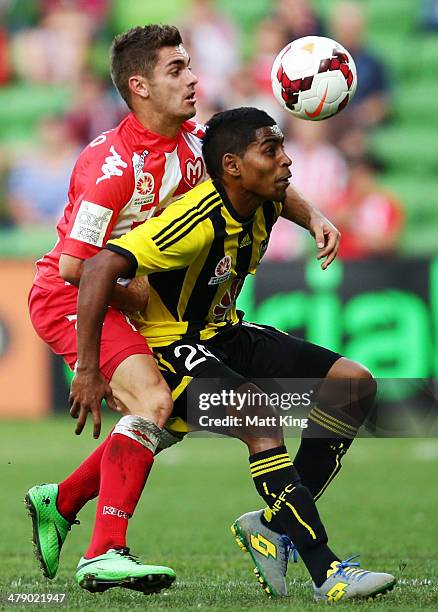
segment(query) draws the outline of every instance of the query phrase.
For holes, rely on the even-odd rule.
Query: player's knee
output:
[[[327,378],[332,379],[354,379],[367,381],[374,381],[374,378],[370,371],[362,363],[345,358],[339,358],[333,365],[327,374]]]
[[[247,445],[249,454],[252,455],[256,454],[260,452],[267,451],[278,447],[284,445],[284,440],[281,435],[272,438],[252,437],[244,432],[234,437],[237,437],[243,442]]]
[[[367,402],[374,400],[377,390],[377,383],[371,372],[365,366],[358,362],[351,361],[349,368],[351,373],[349,378],[355,381],[357,386],[357,393],[360,400],[369,401]]]
[[[173,401],[171,393],[167,385],[163,380],[155,387],[152,400],[153,402],[153,408],[157,425],[163,427],[171,415],[173,410]]]
[[[352,361],[351,360],[350,365],[351,374],[350,378],[367,381],[372,381],[374,380],[373,376],[369,370],[362,364],[358,362]]]
[[[152,421],[160,427],[163,427],[166,422],[171,415],[173,408],[173,402],[170,390],[165,382],[162,380],[153,385],[149,385],[136,399],[140,400],[137,405],[137,414]]]
[[[149,376],[147,382],[143,381],[138,377],[132,377],[129,383],[115,389],[115,394],[117,398],[126,408],[127,413],[145,418],[151,421],[162,428],[173,411],[173,402],[171,393],[166,383],[159,373],[156,375]]]

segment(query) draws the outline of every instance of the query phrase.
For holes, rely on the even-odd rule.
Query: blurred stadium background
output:
[[[281,223],[276,230],[257,281],[248,284],[238,301],[250,319],[277,325],[363,361],[379,377],[429,378],[438,376],[438,109],[438,2],[434,0],[364,0],[349,2],[334,0],[162,0],[148,3],[135,0],[0,0],[0,8],[0,338],[0,419],[4,419],[2,465],[11,494],[1,507],[20,516],[17,499],[27,487],[40,480],[61,478],[85,453],[85,447],[72,437],[72,425],[48,417],[66,412],[69,373],[36,337],[28,319],[26,297],[33,278],[34,261],[50,248],[56,238],[55,223],[65,203],[69,175],[79,150],[103,130],[112,128],[126,112],[110,83],[106,58],[113,35],[132,26],[152,22],[179,24],[192,57],[192,69],[199,77],[199,121],[222,108],[245,105],[261,106],[275,116],[285,131],[296,186],[339,225],[346,240],[338,262],[322,274],[313,258],[313,245],[305,233]],[[335,119],[319,124],[290,119],[277,106],[270,92],[269,71],[275,55],[290,40],[310,33],[334,37],[351,51],[358,64],[359,87],[355,102]],[[366,446],[344,484],[363,494],[354,476],[366,477],[368,470],[379,471],[383,461],[397,492],[415,481],[412,497],[418,500],[414,523],[419,530],[423,520],[432,522],[433,464],[438,455],[437,444],[432,439],[425,448],[400,441],[387,448]],[[395,561],[405,550],[400,543],[411,524],[401,512],[381,526],[382,534],[396,525],[396,536],[383,552]],[[16,559],[11,567],[18,572],[28,547],[6,539],[5,553]],[[421,555],[433,556],[412,537],[409,546],[416,560],[410,577],[420,576]],[[211,516],[209,526],[234,518],[235,507],[227,506]],[[175,464],[196,455],[194,440],[186,454],[175,451]],[[10,533],[15,542],[21,539],[27,526],[20,520]],[[335,523],[340,521],[333,497],[324,509]],[[53,443],[54,436],[59,440],[46,460],[53,466],[49,471],[40,450]],[[374,512],[385,513],[388,499],[373,500]],[[354,531],[347,519],[345,530],[335,534],[351,538]],[[69,460],[56,461],[63,449],[69,449]],[[221,571],[227,571],[228,553],[220,560]],[[174,500],[165,493],[164,506],[171,507]],[[205,482],[202,486],[207,499],[213,492]],[[257,501],[246,491],[243,498],[254,505]],[[209,472],[220,480],[220,465]],[[152,541],[157,557],[162,551],[158,542]],[[429,569],[434,576],[436,598],[436,564]],[[244,474],[230,488],[242,486]],[[205,526],[197,539],[209,537]],[[29,575],[38,576],[29,560]],[[33,431],[42,436],[36,445]],[[417,478],[417,466],[421,469],[423,480]],[[350,504],[346,492],[341,503]],[[181,544],[182,556],[189,539]],[[13,424],[27,418],[29,423]]]

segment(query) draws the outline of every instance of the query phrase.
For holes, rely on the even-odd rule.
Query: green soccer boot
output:
[[[286,575],[289,558],[292,554],[295,563],[297,559],[297,552],[288,536],[279,534],[265,526],[261,520],[263,510],[247,513],[238,518],[230,528],[239,547],[245,552],[249,552],[255,567],[254,571],[264,591],[271,597],[278,597],[287,596]]]
[[[33,536],[33,540],[36,556],[44,575],[49,579],[53,579],[58,571],[60,552],[72,524],[79,524],[79,521],[69,522],[60,514],[57,508],[58,484],[43,484],[32,487],[25,496],[24,501],[26,507],[32,520]]]
[[[121,587],[142,592],[146,594],[157,593],[171,585],[175,579],[175,572],[170,568],[161,566],[145,565],[139,562],[134,556],[129,553],[129,548],[111,549],[106,553],[90,559],[81,558],[76,571],[76,580],[81,587],[93,593],[102,592],[114,587]]]
[[[335,603],[349,599],[372,599],[383,596],[384,594],[393,589],[396,583],[396,578],[390,574],[373,572],[361,569],[357,569],[361,564],[351,562],[354,557],[351,557],[346,560],[341,562],[333,562],[330,569],[327,572],[327,578],[323,584],[319,587],[313,585],[315,601],[324,601],[327,603]]]

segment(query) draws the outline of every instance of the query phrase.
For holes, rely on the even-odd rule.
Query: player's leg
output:
[[[327,536],[317,511],[312,494],[302,480],[283,444],[273,447],[267,444],[265,449],[252,454],[252,441],[241,435],[250,450],[250,470],[257,490],[268,506],[265,512],[248,513],[236,521],[233,526],[235,534],[251,553],[258,569],[265,573],[260,578],[272,594],[272,587],[266,579],[266,572],[270,571],[278,577],[285,565],[280,557],[285,555],[282,535],[293,541],[314,581],[315,597],[331,599],[336,586],[333,576],[339,577],[344,568],[349,578],[345,584],[345,590],[339,597],[365,597],[388,590],[394,585],[395,581],[391,575],[359,571],[355,573],[349,562],[341,563],[327,545]],[[286,377],[284,370],[272,369],[278,364],[290,363],[291,357],[283,350],[290,347],[290,341],[287,335],[276,332],[275,342],[265,340],[266,330],[254,328],[246,329],[243,325],[237,341],[228,342],[231,365],[235,364],[241,374],[250,374],[253,378]],[[318,355],[322,363],[331,362],[331,366],[340,358],[337,354]],[[314,362],[319,358],[314,355]]]
[[[309,415],[308,426],[302,433],[300,446],[293,462],[304,484],[317,500],[341,469],[341,461],[368,415],[373,405],[376,391],[376,384],[370,372],[362,365],[343,357],[337,353],[281,332],[271,327],[248,324],[244,322],[241,328],[241,349],[238,353],[239,356],[251,354],[250,360],[240,357],[237,371],[248,371],[253,379],[261,378],[316,379],[323,382],[318,393],[318,404],[313,407]]]
[[[133,404],[133,413],[138,412],[141,424],[151,419],[161,424],[171,409],[170,393],[158,373],[145,341],[133,328],[122,314],[109,308],[102,335],[101,368],[104,375],[111,381],[116,370],[115,385],[115,395],[121,398],[119,403]],[[95,497],[100,485],[100,469],[105,450],[112,440],[111,434],[91,456],[60,485],[42,485],[32,488],[26,497],[26,503],[32,514],[34,538],[38,557],[45,575],[51,578],[56,575],[61,548],[73,520],[80,508],[90,499]],[[76,294],[73,288],[64,288],[59,292],[35,291],[31,295],[31,317],[37,332],[51,347],[54,352],[61,354],[72,368],[76,360],[76,343],[75,324]],[[136,375],[152,384],[151,394],[143,397],[145,408],[133,403],[131,382],[126,370],[121,364],[132,355],[136,355]],[[116,538],[124,540],[119,530]],[[149,472],[146,466],[144,477]],[[98,535],[103,538],[101,529]]]
[[[340,561],[327,545],[327,536],[310,493],[302,484],[283,444],[281,432],[275,429],[267,431],[262,438],[253,429],[237,426],[228,429],[228,434],[239,438],[247,444],[250,454],[250,468],[257,491],[268,505],[271,513],[269,517],[278,527],[274,542],[269,542],[260,534],[252,539],[251,548],[255,557],[257,552],[269,558],[285,557],[287,544],[281,535],[285,534],[295,545],[302,557],[315,583],[321,585],[331,564]],[[218,356],[228,352],[223,340],[220,351],[216,351],[217,346],[208,343],[188,345],[187,340],[181,348],[176,344],[163,350],[161,357],[176,372],[175,383],[171,382],[172,376],[166,377],[172,388],[176,388],[179,380],[188,379],[185,395],[194,387],[192,379],[202,377],[205,391],[212,393],[233,390],[239,397],[247,397],[249,392],[260,392],[261,390],[225,364]],[[267,582],[266,586],[273,595],[285,592],[284,573],[280,576],[274,575],[269,564],[257,564]],[[222,418],[235,412],[231,404],[218,407],[213,415],[210,408],[209,413],[223,422]],[[227,336],[230,340],[229,345],[233,343],[233,335],[240,332],[236,331]],[[177,412],[182,399],[181,395],[175,406]],[[244,406],[242,414],[248,414],[248,410]]]
[[[162,567],[144,566],[140,569],[126,547],[126,533],[129,519],[134,512],[152,465],[164,424],[171,413],[173,404],[171,394],[159,371],[151,352],[142,351],[145,345],[144,341],[119,312],[110,308],[104,322],[101,345],[101,371],[111,386],[116,402],[123,409],[123,415],[115,426],[103,453],[100,468],[100,488],[92,539],[86,554],[80,561],[77,569],[76,578],[80,586],[94,592],[117,586],[148,592],[168,586],[174,579],[173,571]]]
[[[55,577],[58,569],[60,552],[64,542],[79,510],[86,501],[96,496],[99,487],[100,461],[106,442],[105,440],[80,468],[73,473],[69,486],[65,487],[62,496],[58,484],[43,484],[32,487],[25,496],[25,504],[32,519],[33,541],[36,556],[44,575],[51,579]],[[57,354],[61,355],[69,366],[73,369],[76,359],[76,337],[75,328],[77,292],[76,288],[62,285],[49,290],[33,286],[29,296],[29,309],[31,321],[37,333],[50,347]]]
[[[377,389],[375,380],[367,369],[357,362],[341,357],[335,361],[328,370],[320,390],[318,405],[313,407],[309,415],[308,426],[303,432],[300,446],[294,460],[294,464],[315,499],[319,499],[341,469],[343,456],[347,453],[360,428],[366,420],[373,406]]]
[[[119,586],[145,592],[154,592],[170,585],[175,576],[169,568],[139,565],[126,548],[126,533],[129,520],[133,515],[152,465],[164,422],[171,411],[172,403],[169,389],[163,380],[151,355],[131,355],[116,368],[110,382],[116,400],[123,408],[125,413],[115,426],[103,454],[101,464],[101,480],[94,528],[91,543],[85,555],[78,564],[76,578],[80,586],[93,592],[105,590],[110,587]]]
[[[392,589],[396,582],[395,578],[389,574],[356,569],[357,564],[351,562],[351,558],[341,562],[328,546],[328,538],[318,513],[311,492],[302,483],[299,475],[292,463],[285,446],[265,450],[249,457],[250,469],[257,491],[267,504],[265,511],[248,513],[236,520],[232,527],[232,531],[243,547],[251,553],[260,581],[267,592],[272,595],[287,595],[286,585],[280,580],[286,573],[289,550],[292,542],[302,558],[312,578],[315,599],[331,602],[351,598],[367,598],[382,594]]]
[[[256,490],[268,506],[262,516],[242,517],[233,524],[233,533],[238,536],[257,561],[257,567],[265,590],[272,595],[287,594],[284,582],[287,565],[287,552],[292,543],[301,556],[315,584],[321,585],[324,581],[331,564],[340,560],[328,546],[328,538],[320,518],[310,491],[304,486],[297,471],[292,463],[280,431],[274,427],[265,432],[249,427],[244,427],[233,433],[248,446],[250,471]],[[263,393],[262,389],[252,383],[244,382],[236,389],[237,394],[242,398]],[[258,407],[259,419],[268,417],[270,412],[269,406],[264,406],[262,411]],[[254,407],[252,403],[241,409],[243,414],[254,414]],[[248,539],[247,532],[249,528],[251,532]],[[266,528],[260,532],[261,525]]]
[[[116,402],[123,407],[124,415],[116,425],[104,450],[100,467],[101,477],[96,519],[91,544],[85,556],[89,558],[99,556],[110,548],[124,548],[126,544],[126,533],[128,522],[134,511],[151,468],[163,426],[172,410],[172,400],[170,392],[159,371],[152,355],[130,355],[118,365],[111,378],[110,383]]]

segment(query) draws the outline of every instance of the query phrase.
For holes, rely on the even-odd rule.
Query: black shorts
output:
[[[172,392],[174,403],[174,416],[187,421],[187,390],[193,379],[222,379],[227,381],[227,385],[238,389],[244,382],[253,381],[265,390],[265,385],[260,385],[260,379],[267,381],[271,379],[324,379],[333,364],[342,356],[340,354],[280,331],[270,326],[259,325],[243,321],[237,325],[219,334],[207,341],[199,341],[185,338],[166,347],[154,349],[158,364],[163,375]]]

